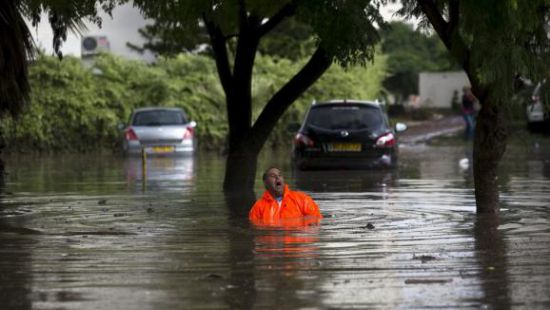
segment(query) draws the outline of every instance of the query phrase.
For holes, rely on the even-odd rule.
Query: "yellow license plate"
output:
[[[361,150],[361,144],[359,143],[334,143],[328,145],[328,150],[331,152],[360,152]]]
[[[167,153],[174,152],[174,147],[172,146],[156,146],[152,147],[152,152],[157,153]]]

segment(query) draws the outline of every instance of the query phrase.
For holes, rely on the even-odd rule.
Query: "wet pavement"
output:
[[[428,142],[432,139],[442,136],[446,136],[459,134],[465,130],[465,123],[461,115],[436,115],[430,119],[422,121],[407,121],[408,129],[400,134],[400,142],[407,144],[415,144]]]
[[[424,144],[403,143],[400,148],[399,168],[394,171],[290,171],[288,151],[265,151],[260,162],[261,169],[274,164],[282,167],[290,186],[307,192],[317,201],[325,218],[319,223],[273,227],[252,227],[246,219],[235,217],[227,206],[236,204],[221,194],[224,165],[223,158],[205,152],[186,158],[149,158],[147,180],[143,180],[140,159],[126,159],[108,155],[45,157],[14,156],[6,159],[8,173],[0,201],[0,309],[253,309],[432,308],[547,309],[550,303],[550,138],[523,133],[514,139],[503,161],[498,181],[501,187],[502,211],[499,219],[476,216],[471,169],[467,159],[471,157],[471,145],[459,139],[444,138]],[[258,181],[256,197],[263,191]]]

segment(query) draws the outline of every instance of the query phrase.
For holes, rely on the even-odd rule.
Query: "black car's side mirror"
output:
[[[287,131],[291,133],[295,133],[296,132],[300,129],[301,125],[298,123],[290,123],[287,127]]]
[[[398,132],[402,132],[406,130],[407,130],[407,125],[403,123],[396,123],[395,126],[395,131]]]

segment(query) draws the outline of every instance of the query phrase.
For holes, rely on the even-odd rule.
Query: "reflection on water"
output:
[[[499,225],[499,219],[492,215],[480,215],[476,217],[474,225],[475,249],[478,262],[481,268],[479,273],[481,284],[485,293],[480,301],[483,305],[487,305],[494,309],[508,309],[511,307],[509,287],[509,283],[507,255],[507,249],[505,241],[503,239],[503,233],[498,229]]]
[[[394,187],[398,178],[398,170],[378,170],[370,171],[358,170],[339,170],[335,171],[331,170],[323,171],[307,171],[293,170],[292,175],[295,180],[296,187],[304,191],[317,192],[348,192],[383,191],[388,188]]]
[[[142,180],[144,176],[144,168],[145,170],[145,175],[147,180],[154,181],[168,181],[172,180],[179,181],[188,181],[194,179],[194,157],[190,156],[188,157],[149,157],[146,161],[146,165],[143,165],[142,159],[133,157],[124,159],[124,168],[128,182],[134,182],[138,180]]]
[[[150,156],[144,163],[142,159],[138,157],[134,157],[126,158],[123,163],[124,171],[126,175],[127,184],[130,186],[140,186],[143,191],[149,190],[160,191],[189,190],[193,185],[193,180],[195,176],[194,165],[195,158],[193,156],[179,157],[154,157]]]
[[[264,256],[273,257],[286,256],[309,257],[315,257],[309,255],[316,252],[317,247],[315,244],[318,240],[320,219],[316,217],[304,217],[306,218],[266,220],[254,220],[252,223],[256,232],[255,239],[255,251],[259,257]]]
[[[308,192],[318,203],[325,217],[319,222],[249,223],[245,216],[256,195],[223,196],[221,192],[225,160],[212,154],[201,154],[186,158],[149,158],[145,179],[140,161],[103,155],[50,158],[15,157],[6,159],[9,174],[0,196],[0,309],[86,309],[289,308],[493,308],[550,308],[550,247],[550,139],[538,137],[537,144],[523,139],[510,147],[505,157],[499,179],[503,204],[500,219],[476,216],[471,170],[459,164],[472,150],[460,140],[439,141],[429,145],[405,146],[400,149],[399,169],[392,171],[291,171],[287,151],[263,153],[258,174],[267,166],[280,166],[292,188]],[[262,193],[261,184],[257,184],[256,197]]]

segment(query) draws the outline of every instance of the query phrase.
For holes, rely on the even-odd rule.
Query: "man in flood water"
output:
[[[293,191],[285,184],[281,171],[275,167],[271,167],[266,170],[263,175],[263,180],[266,190],[261,197],[253,206],[249,213],[249,219],[254,220],[272,220],[296,218],[307,217],[322,218],[319,208],[312,198],[303,192]]]

